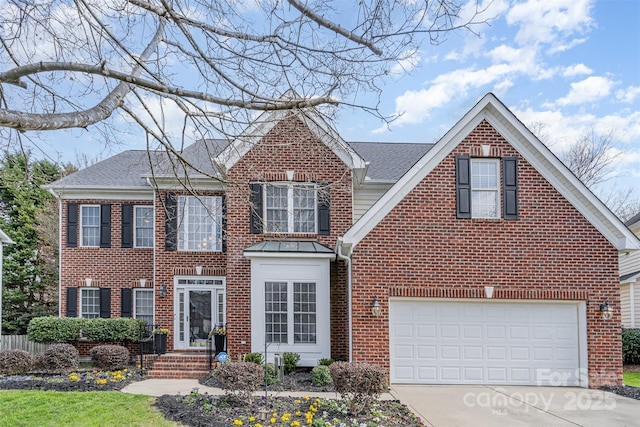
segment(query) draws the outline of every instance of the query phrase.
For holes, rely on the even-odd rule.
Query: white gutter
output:
[[[347,276],[348,280],[348,346],[349,362],[353,361],[352,349],[353,345],[352,318],[352,267],[351,260],[350,256],[344,255],[342,252],[342,238],[338,238],[337,243],[337,258],[343,260],[347,263],[348,272]]]
[[[635,291],[634,287],[635,283],[631,283],[630,286],[629,290],[630,294],[629,296],[630,300],[630,318],[631,328],[636,328],[635,309],[636,311],[635,302]]]

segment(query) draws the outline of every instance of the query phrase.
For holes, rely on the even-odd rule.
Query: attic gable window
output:
[[[178,223],[178,251],[205,251],[209,252],[222,251],[222,197],[216,196],[179,196],[177,209]]]
[[[456,161],[456,196],[457,218],[480,218],[497,219],[501,217],[506,220],[518,220],[518,185],[517,172],[518,166],[517,157],[506,157],[501,159],[479,158],[473,158],[466,156],[457,156]],[[500,180],[502,176],[502,188],[500,188]]]

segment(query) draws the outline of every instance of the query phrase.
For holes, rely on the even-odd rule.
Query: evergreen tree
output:
[[[63,172],[59,166],[47,160],[32,160],[29,153],[6,153],[0,165],[0,226],[11,238],[15,243],[4,247],[2,334],[26,334],[26,329],[31,318],[46,315],[57,315],[58,309],[58,249],[57,238],[51,239],[51,228],[57,229],[57,205],[54,198],[43,186],[61,177]]]

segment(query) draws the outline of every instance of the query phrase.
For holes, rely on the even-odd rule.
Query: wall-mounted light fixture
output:
[[[371,307],[371,313],[375,316],[377,317],[381,315],[382,311],[382,308],[377,299],[377,297],[374,297]]]
[[[161,284],[159,287],[159,296],[162,297],[166,297],[167,295],[167,285],[165,284]]]
[[[146,285],[146,279],[139,279],[140,287],[144,288]]]
[[[92,278],[86,278],[85,281],[85,283],[87,287],[91,287],[92,283]]]
[[[203,270],[203,266],[196,266],[195,269],[197,275],[199,276],[201,275]]]
[[[601,304],[600,303],[599,310],[602,316],[603,320],[608,320],[612,319],[613,315],[613,309],[609,304],[609,303],[606,299],[605,302]]]

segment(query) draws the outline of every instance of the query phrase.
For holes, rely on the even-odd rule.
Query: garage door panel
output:
[[[550,373],[567,372],[567,378],[573,378],[579,366],[578,312],[576,304],[555,304],[516,302],[490,302],[415,300],[391,301],[390,305],[391,357],[391,381],[397,383],[503,384],[536,385]],[[540,376],[538,372],[547,372],[546,376]]]

